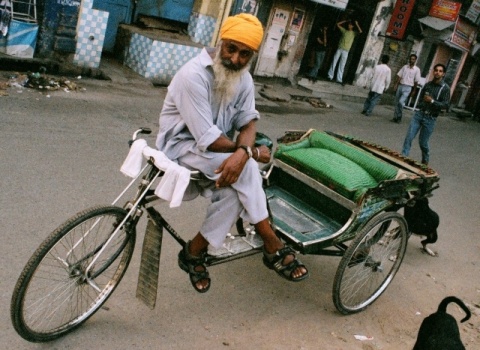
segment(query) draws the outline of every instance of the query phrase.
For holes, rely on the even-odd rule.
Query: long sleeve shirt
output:
[[[164,152],[171,159],[176,159],[191,151],[207,158],[211,157],[207,148],[222,135],[233,139],[234,133],[252,120],[259,120],[259,114],[255,107],[255,93],[253,80],[249,72],[245,71],[238,84],[234,97],[227,103],[215,98],[213,90],[214,82],[214,75],[212,67],[213,61],[207,49],[205,47],[200,54],[188,62],[176,73],[169,87],[159,119],[160,129],[156,143],[157,148]]]
[[[420,94],[419,99],[419,108],[426,113],[437,118],[442,109],[447,109],[449,105],[450,97],[450,87],[443,81],[439,84],[435,84],[432,80],[425,85]],[[427,92],[435,101],[432,103],[424,102],[423,98]]]

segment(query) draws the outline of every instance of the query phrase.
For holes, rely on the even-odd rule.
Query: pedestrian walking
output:
[[[395,103],[394,118],[391,120],[396,123],[401,123],[402,117],[403,108],[408,97],[415,94],[417,89],[417,85],[421,78],[420,69],[415,65],[417,60],[417,55],[411,54],[409,58],[409,63],[403,66],[397,74],[394,85],[395,97]]]
[[[419,99],[419,110],[416,111],[411,121],[403,144],[402,155],[408,156],[410,151],[412,141],[416,136],[419,131],[419,144],[422,154],[422,163],[428,166],[430,152],[429,151],[429,140],[433,132],[437,118],[442,109],[448,109],[450,98],[450,87],[444,82],[444,78],[446,71],[446,67],[442,64],[437,64],[434,66],[433,79],[425,85],[420,94]]]
[[[339,42],[339,46],[334,55],[332,63],[328,72],[328,78],[331,82],[333,80],[336,67],[339,62],[336,78],[336,82],[343,84],[343,77],[345,65],[348,57],[349,52],[356,36],[362,33],[362,30],[359,25],[357,21],[354,22],[350,21],[342,21],[337,23],[337,26],[341,33],[341,37]],[[357,28],[359,32],[354,31],[354,23]],[[347,22],[347,30],[342,25]]]
[[[372,79],[371,78],[370,89],[367,98],[364,103],[362,114],[366,116],[370,116],[374,108],[380,100],[382,95],[388,88],[391,82],[391,70],[388,65],[389,59],[389,55],[383,55],[381,58],[381,63],[375,67]]]
[[[317,80],[318,72],[322,65],[324,60],[327,46],[328,43],[327,38],[327,26],[321,28],[315,37],[313,44],[313,49],[315,57],[314,58],[314,65],[308,74],[308,79],[314,82]]]

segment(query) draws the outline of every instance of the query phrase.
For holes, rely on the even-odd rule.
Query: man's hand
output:
[[[254,159],[259,162],[263,163],[267,163],[270,162],[271,156],[270,150],[267,146],[263,145],[262,145],[258,147],[255,147],[254,155]],[[257,153],[258,151],[258,155]]]
[[[216,182],[216,188],[229,186],[237,181],[248,159],[248,155],[246,153],[243,149],[237,149],[234,153],[223,162],[218,169],[214,170],[216,174],[221,174],[219,178]]]
[[[433,97],[429,95],[425,94],[423,98],[424,102],[431,103],[434,101]]]

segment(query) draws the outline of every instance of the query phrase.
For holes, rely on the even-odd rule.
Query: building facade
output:
[[[335,23],[345,20],[356,20],[364,32],[355,39],[349,54],[344,75],[344,82],[363,87],[367,84],[382,54],[388,54],[393,75],[406,63],[411,52],[418,55],[417,63],[425,80],[430,80],[434,63],[444,63],[447,67],[446,81],[452,86],[452,104],[463,108],[472,109],[480,103],[473,91],[478,90],[480,77],[480,46],[476,42],[480,21],[480,0],[279,0],[46,0],[37,5],[39,30],[35,56],[48,57],[58,53],[66,55],[78,66],[99,67],[103,54],[113,54],[136,72],[146,77],[168,81],[186,61],[197,54],[203,46],[215,46],[219,39],[219,28],[227,16],[244,12],[256,15],[265,27],[265,38],[251,70],[254,76],[286,78],[294,85],[312,65],[312,42],[319,27],[328,27],[328,45],[321,74],[325,74],[335,51],[341,34]],[[138,20],[147,18],[162,24],[160,29],[142,27]],[[168,31],[171,27],[182,29],[174,35]]]

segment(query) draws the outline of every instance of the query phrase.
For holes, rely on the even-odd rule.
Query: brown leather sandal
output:
[[[309,277],[309,273],[304,264],[296,258],[296,254],[294,250],[288,246],[283,247],[285,248],[280,249],[275,253],[269,254],[264,251],[263,256],[263,261],[265,265],[270,269],[274,270],[278,275],[290,281],[297,282],[301,281]],[[292,276],[293,271],[299,267],[304,267],[307,271],[304,275],[296,278]],[[284,264],[285,258],[290,255],[293,255],[293,259],[289,264]]]
[[[189,274],[190,281],[195,290],[200,293],[204,293],[208,291],[211,284],[211,280],[209,274],[205,265],[205,253],[198,257],[191,255],[189,252],[190,241],[185,244],[183,249],[179,252],[178,257],[178,264],[181,269]],[[208,285],[204,288],[198,288],[197,283],[203,280],[208,280]],[[197,269],[200,267],[203,269],[199,271]]]

